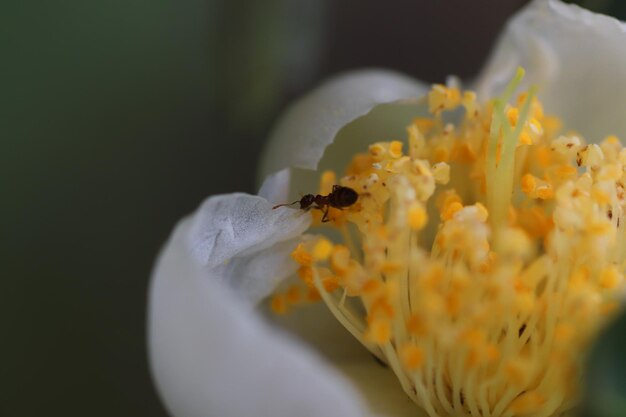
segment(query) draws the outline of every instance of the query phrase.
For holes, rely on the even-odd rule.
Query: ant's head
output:
[[[312,194],[307,194],[303,196],[302,197],[299,202],[300,204],[300,209],[306,209],[310,207],[314,202],[316,197]]]

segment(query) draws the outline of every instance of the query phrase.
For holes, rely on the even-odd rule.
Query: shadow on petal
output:
[[[371,410],[378,415],[388,417],[421,417],[426,415],[403,391],[397,378],[390,369],[376,361],[373,356],[355,339],[346,331],[332,315],[322,302],[307,306],[297,307],[285,315],[277,316],[270,313],[268,319],[284,330],[313,347],[327,360],[347,378],[351,381],[368,403]]]

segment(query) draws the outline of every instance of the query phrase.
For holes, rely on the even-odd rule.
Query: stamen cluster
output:
[[[474,94],[436,84],[428,96],[431,117],[415,119],[408,128],[408,150],[398,141],[372,143],[367,153],[356,155],[340,180],[332,171],[322,174],[320,194],[328,193],[335,183],[357,190],[359,202],[344,210],[329,208],[329,223],[322,225],[316,211],[317,226],[329,226],[339,231],[344,240],[340,244],[318,234],[298,246],[293,253],[309,295],[305,298],[297,287],[276,294],[271,304],[276,312],[284,312],[291,305],[321,297],[335,316],[367,349],[391,367],[407,395],[431,416],[557,416],[575,406],[584,354],[603,323],[616,312],[623,294],[626,253],[625,209],[626,151],[616,137],[609,136],[598,145],[588,144],[577,134],[557,135],[559,121],[546,115],[532,91],[520,95],[514,105],[508,104],[521,76],[521,71],[502,97],[482,106]],[[463,108],[462,120],[456,125],[444,122],[446,112]]]

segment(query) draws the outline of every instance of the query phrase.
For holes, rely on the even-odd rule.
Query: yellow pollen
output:
[[[347,168],[346,173],[349,176],[358,176],[362,175],[371,174],[373,170],[372,166],[374,162],[373,156],[366,154],[360,154],[355,157],[349,167]]]
[[[389,155],[393,158],[400,158],[402,155],[402,149],[403,145],[402,142],[398,141],[392,141],[389,146]]]
[[[522,177],[521,187],[523,192],[527,194],[530,194],[535,191],[537,186],[537,182],[534,176],[530,174],[527,174]]]
[[[451,220],[456,213],[460,211],[463,207],[461,203],[457,201],[454,201],[449,204],[445,206],[444,207],[441,213],[441,219],[445,221],[447,220]]]
[[[597,188],[592,190],[592,198],[599,204],[603,205],[607,205],[611,203],[611,198],[609,194],[602,190]]]
[[[392,305],[383,297],[382,297],[375,300],[370,307],[369,317],[369,321],[375,320],[377,318],[391,319],[394,315],[394,309]]]
[[[618,137],[614,135],[610,135],[606,137],[604,141],[609,144],[613,145],[617,145],[622,146]]]
[[[346,246],[342,245],[335,245],[332,250],[330,262],[332,268],[335,273],[341,276],[346,275],[350,268],[350,254],[349,250]]]
[[[551,165],[553,159],[553,155],[549,147],[545,146],[541,146],[534,150],[535,156],[537,164],[541,167],[545,168]]]
[[[450,166],[444,162],[434,163],[432,171],[433,177],[437,184],[441,184],[444,185],[449,183],[450,177]]]
[[[507,111],[507,117],[511,125],[514,126],[516,125],[519,119],[519,111],[518,109],[513,107],[514,108],[509,108]]]
[[[287,311],[287,301],[284,295],[282,294],[276,294],[272,297],[271,304],[271,310],[276,314],[285,314]]]
[[[522,131],[520,135],[519,142],[521,144],[525,145],[529,145],[533,143],[532,138],[526,131]]]
[[[529,364],[525,361],[520,359],[514,359],[509,361],[509,363],[505,365],[505,372],[507,376],[511,383],[519,387],[525,386],[528,383],[532,376],[530,372]]]
[[[555,327],[555,338],[556,342],[562,344],[570,342],[572,338],[575,334],[575,329],[572,325],[568,324],[560,324]]]
[[[400,348],[399,353],[402,361],[406,369],[410,371],[413,371],[422,367],[424,363],[425,359],[425,355],[423,350],[416,346],[412,344],[406,344]]]
[[[537,178],[530,174],[527,174],[522,177],[521,182],[521,190],[531,198],[541,199],[543,200],[550,199],[554,197],[554,191],[550,182]]]
[[[288,290],[286,294],[286,300],[287,300],[289,304],[296,304],[300,302],[302,298],[302,295],[300,287],[293,285]]]
[[[307,252],[303,244],[298,244],[294,251],[291,253],[291,257],[299,264],[303,266],[309,266],[313,263],[313,258],[310,253]]]
[[[438,147],[436,147],[433,151],[433,158],[434,162],[438,163],[441,162],[446,162],[448,161],[450,156],[449,154],[449,150],[446,148],[442,146]]]
[[[362,289],[365,294],[373,294],[379,291],[382,285],[381,282],[375,279],[369,279],[364,282],[363,287]]]
[[[413,122],[420,132],[426,134],[432,129],[435,124],[435,120],[428,118],[417,118],[413,120]]]
[[[435,84],[428,95],[429,107],[430,112],[437,114],[441,113],[444,110],[452,110],[461,104],[461,94],[458,88],[449,88],[440,84]]]
[[[471,119],[477,119],[480,115],[480,109],[477,103],[477,97],[475,93],[471,91],[465,91],[463,94],[462,104],[466,111],[466,118]]]
[[[476,159],[477,155],[476,154],[469,143],[458,143],[453,146],[450,156],[450,160],[461,163],[465,163],[467,164],[472,162]]]
[[[420,230],[426,225],[428,220],[426,211],[423,206],[415,203],[409,207],[408,216],[408,223],[412,230]]]
[[[392,333],[391,332],[391,327],[389,322],[383,319],[379,319],[373,321],[370,325],[369,329],[365,334],[365,338],[377,344],[382,345],[387,343],[390,341]]]
[[[536,197],[543,200],[549,199],[553,198],[554,194],[553,190],[549,184],[545,184],[536,188]]]
[[[531,392],[526,392],[517,397],[511,404],[509,408],[511,412],[515,415],[527,415],[534,412],[538,412],[546,401],[545,397],[539,393],[535,391],[529,391]]]
[[[321,300],[321,296],[319,292],[316,288],[309,288],[309,289],[306,296],[307,301],[312,302],[320,301]]]
[[[614,265],[606,267],[602,272],[600,276],[600,284],[602,288],[609,289],[613,289],[619,286],[619,285],[623,280],[622,274],[619,271]]]
[[[306,266],[301,266],[298,270],[297,272],[299,277],[307,286],[312,287],[313,285],[313,268]]]
[[[498,347],[496,345],[492,344],[488,344],[486,348],[486,357],[488,361],[488,362],[492,363],[500,358],[500,351]]]
[[[320,181],[320,194],[324,195],[328,194],[332,191],[333,185],[337,184],[336,174],[332,171],[328,170],[323,172]]]
[[[408,318],[406,325],[407,331],[411,334],[417,336],[425,336],[428,330],[428,326],[424,318],[414,314]]]
[[[312,256],[317,261],[322,261],[328,259],[332,252],[333,248],[333,245],[328,239],[322,238],[314,245]]]
[[[556,168],[555,173],[560,180],[567,180],[572,179],[576,176],[577,172],[577,170],[575,167],[567,165],[561,165]]]
[[[382,145],[378,144],[374,144],[369,147],[369,151],[371,155],[372,156],[376,158],[377,157],[382,157],[386,151],[385,149]]]
[[[358,202],[343,210],[332,208],[320,233],[321,210],[311,211],[318,220],[292,253],[300,281],[268,300],[272,311],[281,315],[307,303],[323,300],[335,318],[372,354],[383,361],[396,376],[404,392],[430,417],[558,417],[568,412],[578,399],[581,364],[600,328],[623,309],[626,260],[626,151],[617,137],[608,135],[600,144],[589,143],[576,134],[560,134],[560,120],[545,113],[533,89],[514,96],[524,74],[520,69],[501,96],[483,104],[473,92],[435,84],[427,97],[430,116],[413,119],[407,129],[407,148],[403,152],[403,142],[394,140],[376,142],[346,162],[346,171],[326,171],[320,176],[320,194],[329,194],[335,184],[350,187],[359,194]]]

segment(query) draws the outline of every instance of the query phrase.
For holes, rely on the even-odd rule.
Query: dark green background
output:
[[[0,366],[0,416],[165,416],[150,380],[145,351],[145,307],[147,282],[155,256],[174,223],[210,194],[237,191],[254,192],[255,161],[271,123],[290,100],[332,73],[361,66],[391,67],[428,81],[442,81],[448,73],[469,77],[477,72],[505,18],[526,1],[522,0],[487,0],[478,8],[465,1],[297,1],[293,0],[227,1],[72,0],[37,2],[23,1],[3,2],[0,8],[0,172],[1,207]]]

